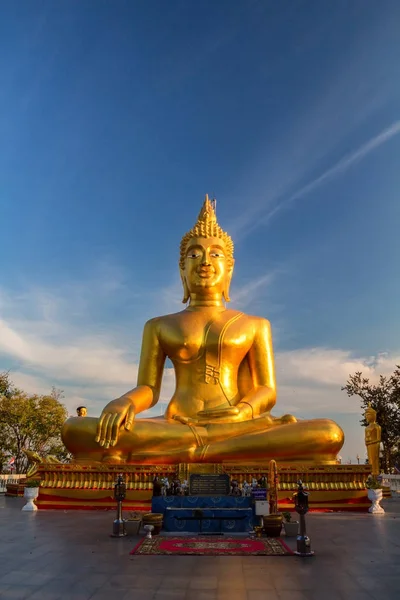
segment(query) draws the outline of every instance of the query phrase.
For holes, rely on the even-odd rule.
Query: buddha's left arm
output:
[[[253,417],[257,417],[270,411],[275,404],[276,400],[276,385],[274,360],[271,327],[269,321],[260,318],[255,320],[254,325],[255,331],[253,344],[248,353],[247,357],[253,386],[239,402],[237,406],[244,409],[248,405],[252,408]]]

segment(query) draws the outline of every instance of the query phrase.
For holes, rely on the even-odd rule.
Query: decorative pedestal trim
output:
[[[151,511],[152,483],[155,476],[184,479],[189,479],[190,473],[225,473],[242,483],[246,480],[250,482],[253,477],[258,479],[268,473],[268,464],[244,465],[223,463],[218,464],[140,465],[87,465],[72,463],[66,465],[54,464],[40,464],[37,475],[42,480],[37,505],[41,509],[96,509],[100,510],[115,509],[115,501],[113,497],[114,484],[118,474],[122,473],[127,488],[124,510]],[[292,495],[297,489],[297,482],[300,478],[308,487],[310,492],[310,509],[319,511],[350,510],[358,510],[367,511],[369,504],[365,482],[371,471],[370,465],[346,465],[280,466],[278,462],[279,480],[279,506],[281,510],[293,509]]]

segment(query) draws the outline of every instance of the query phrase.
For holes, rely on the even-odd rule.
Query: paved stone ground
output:
[[[400,598],[400,501],[390,500],[383,503],[387,512],[383,517],[364,514],[308,514],[308,530],[316,556],[310,559],[294,557],[212,557],[130,556],[129,552],[137,542],[138,538],[113,539],[109,537],[114,516],[111,512],[48,511],[33,513],[20,512],[24,499],[2,497],[0,501],[0,598],[7,600],[17,599],[42,600],[147,600],[151,599],[222,600],[392,600]]]

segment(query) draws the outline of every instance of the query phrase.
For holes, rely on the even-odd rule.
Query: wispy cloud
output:
[[[400,120],[398,120],[369,140],[352,153],[347,154],[335,164],[326,170],[319,176],[293,192],[287,193],[291,183],[295,180],[293,177],[286,183],[269,192],[268,196],[256,209],[257,214],[256,219],[254,212],[251,208],[241,216],[236,225],[236,230],[238,235],[244,236],[248,235],[260,226],[265,226],[276,214],[285,209],[329,181],[341,175],[372,152],[396,136],[400,133]]]
[[[397,62],[393,54],[391,42],[396,39],[397,33],[395,22],[389,13],[383,13],[377,22],[366,24],[353,34],[349,51],[343,54],[343,59],[333,61],[330,69],[313,82],[312,94],[300,94],[287,119],[275,128],[266,127],[264,138],[260,122],[260,142],[235,178],[233,189],[229,192],[230,205],[236,205],[237,215],[225,224],[237,243],[245,238],[260,225],[263,225],[285,206],[342,172],[375,148],[397,134],[397,121],[358,150],[362,153],[346,166],[345,161],[353,157],[349,154],[315,180],[313,175],[320,170],[321,161],[326,161],[331,153],[340,151],[340,144],[385,107],[399,101],[400,91]],[[327,30],[307,32],[302,43],[318,52]],[[280,64],[280,70],[284,69],[285,64]]]
[[[305,196],[328,181],[343,173],[356,163],[360,161],[366,156],[400,133],[400,120],[397,120],[390,126],[361,146],[354,152],[346,155],[334,165],[328,169],[321,175],[301,188],[285,199],[280,202],[275,206],[260,220],[263,225],[272,218],[275,214],[295,201]],[[260,223],[258,221],[257,227]]]
[[[104,386],[119,384],[134,385],[136,378],[135,364],[140,348],[141,331],[123,329],[116,317],[110,325],[108,312],[111,301],[115,312],[119,306],[119,298],[127,299],[128,291],[121,278],[121,272],[104,263],[86,282],[70,282],[58,289],[57,293],[49,289],[26,286],[24,292],[0,289],[0,354],[7,357],[12,368],[21,368],[52,383],[70,381],[83,386],[94,385],[99,382]],[[38,383],[43,389],[43,380]]]
[[[232,294],[231,294],[234,307],[242,309],[253,303],[262,290],[265,295],[265,288],[268,288],[274,281],[276,274],[273,272],[269,272],[255,279],[253,279],[249,282],[243,282],[239,287],[234,284]]]
[[[361,371],[373,381],[377,381],[379,374],[387,375],[393,371],[396,361],[400,360],[400,355],[383,353],[373,356],[357,356],[346,350],[317,347],[300,349],[279,353],[277,357],[277,370],[278,376],[285,385],[301,385],[314,383],[318,385],[340,388],[346,381],[349,374]]]
[[[46,341],[36,335],[29,332],[29,324],[25,323],[24,331],[17,329],[0,319],[0,352],[23,364],[32,369],[46,370],[48,376],[61,380],[74,378],[82,382],[87,381],[91,382],[102,381],[105,385],[119,382],[128,384],[135,380],[135,371],[133,366],[128,364],[123,357],[128,353],[109,342],[105,335],[92,336],[76,333],[75,339],[71,342],[59,339],[52,342]]]

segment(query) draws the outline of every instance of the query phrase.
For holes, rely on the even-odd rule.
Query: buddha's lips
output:
[[[198,273],[200,277],[208,277],[212,276],[215,272],[214,269],[205,269],[203,268],[198,270]]]

